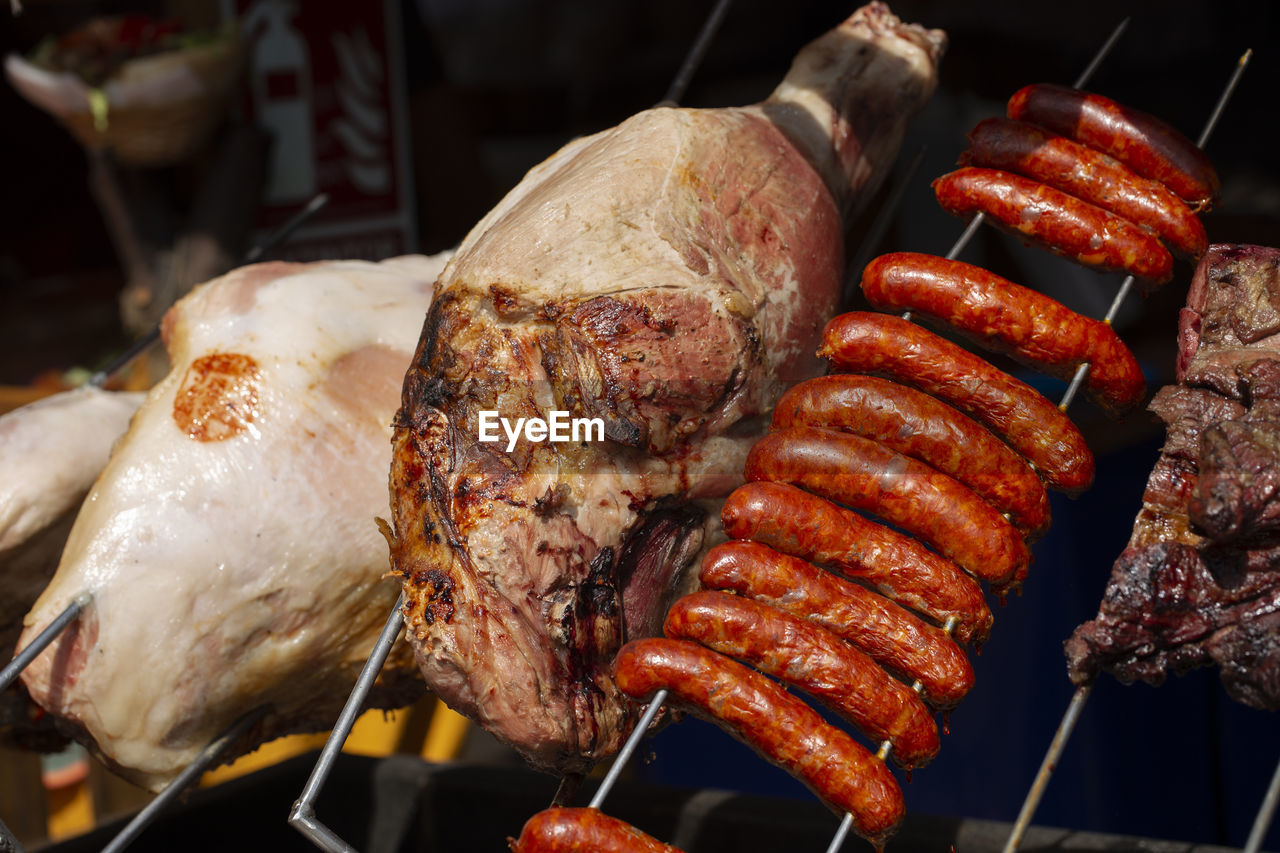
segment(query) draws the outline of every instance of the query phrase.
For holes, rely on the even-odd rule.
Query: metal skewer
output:
[[[1277,805],[1277,801],[1280,800],[1280,763],[1274,772],[1270,783],[1255,819],[1242,853],[1259,853],[1266,832],[1269,827]]]
[[[92,594],[86,591],[81,593],[21,651],[13,659],[0,673],[0,690],[7,689],[16,679],[19,674],[67,627],[92,600]]]
[[[1018,848],[1079,717],[1091,691],[1091,683],[1078,686],[1070,701],[1029,790],[1002,853],[1014,853]],[[1217,101],[1197,141],[1197,146],[1203,148],[1207,142],[1251,57],[1252,51],[1246,49]],[[1117,293],[1104,321],[1110,324],[1135,281],[1133,276],[1127,276]],[[1089,368],[1088,363],[1083,363],[1077,370],[1060,406],[1064,411],[1085,379]]]
[[[264,240],[249,249],[241,259],[240,264],[244,265],[256,262],[267,252],[286,239],[312,216],[328,203],[329,195],[322,192],[313,197],[310,201]],[[103,387],[110,377],[130,363],[161,338],[161,326],[157,324],[148,332],[136,340],[127,348],[90,377],[84,384],[95,387]]]
[[[103,849],[102,853],[120,853],[140,835],[152,821],[207,770],[215,764],[230,745],[267,713],[269,707],[260,707],[243,716],[213,741],[149,803],[135,815],[123,829]]]
[[[732,3],[732,0],[718,0],[713,8],[690,49],[664,97],[657,106],[674,106],[682,101],[694,74],[704,57]]]
[[[398,599],[382,631],[353,688],[300,796],[293,805],[288,818],[288,823],[308,838],[318,847],[331,853],[355,853],[355,850],[315,817],[314,804],[331,771],[333,766],[363,707],[364,701],[385,661],[403,625],[401,610],[403,593]]]
[[[1074,88],[1079,88],[1085,84],[1112,48],[1128,25],[1130,19],[1126,17],[1115,28],[1074,83]],[[949,260],[954,260],[971,240],[985,220],[985,215],[980,212],[973,217],[945,256]],[[852,814],[846,814],[842,819],[833,838],[828,847],[826,853],[838,853],[852,826]],[[881,761],[887,761],[892,751],[892,743],[886,739],[880,745],[876,755]],[[949,635],[953,632],[956,622],[955,617],[949,617],[943,629]],[[922,691],[922,684],[918,679],[912,686],[912,690],[918,694]],[[903,319],[911,320],[911,311],[901,313]],[[1069,399],[1064,399],[1060,406],[1064,411],[1069,404]],[[1080,369],[1087,370],[1087,364],[1083,364]]]

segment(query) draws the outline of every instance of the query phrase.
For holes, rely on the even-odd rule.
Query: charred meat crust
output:
[[[1065,645],[1071,679],[1084,684],[1106,670],[1125,683],[1137,680],[1159,685],[1169,673],[1180,674],[1197,667],[1218,664],[1223,685],[1236,700],[1259,708],[1280,709],[1280,483],[1280,369],[1276,333],[1280,331],[1280,251],[1263,247],[1214,245],[1199,266],[1179,322],[1179,385],[1161,388],[1149,406],[1166,424],[1166,443],[1149,479],[1128,546],[1116,561],[1097,618],[1079,627]]]

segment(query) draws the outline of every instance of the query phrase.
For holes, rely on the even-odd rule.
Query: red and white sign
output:
[[[416,239],[397,4],[392,0],[378,2],[310,3],[297,0],[223,0],[224,15],[238,19],[250,55],[248,115],[274,137],[268,177],[255,235],[257,240],[272,232],[321,192],[328,194],[328,204],[267,257],[306,260],[329,258],[378,259],[414,250]]]

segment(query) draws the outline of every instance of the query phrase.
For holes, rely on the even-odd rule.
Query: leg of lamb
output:
[[[355,261],[247,266],[195,289],[167,313],[163,330],[174,370],[152,390],[80,511],[53,580],[25,619],[27,642],[82,590],[93,593],[93,604],[22,675],[30,694],[126,777],[157,790],[237,718],[262,705],[271,711],[231,752],[235,755],[277,735],[331,726],[398,594],[375,518],[385,513],[385,474],[398,389],[443,260],[410,256],[376,264]],[[382,708],[406,704],[423,689],[407,652],[391,661],[371,701]]]
[[[815,351],[822,326],[836,309],[843,267],[843,217],[867,198],[890,168],[908,121],[932,94],[944,35],[901,22],[879,3],[865,7],[800,52],[784,82],[760,105],[728,109],[651,108],[604,132],[574,141],[534,169],[469,233],[445,271],[404,386],[402,407],[396,417],[391,485],[393,562],[404,583],[407,631],[430,689],[543,770],[578,773],[615,751],[634,723],[635,709],[619,692],[610,674],[615,653],[627,639],[654,634],[688,567],[708,542],[709,517],[697,501],[720,499],[741,482],[744,457],[785,384],[819,373]],[[492,441],[494,418],[551,420],[594,420],[596,432],[565,442],[540,441],[538,431]]]

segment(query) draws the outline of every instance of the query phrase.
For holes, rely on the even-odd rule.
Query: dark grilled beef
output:
[[[1162,683],[1168,672],[1179,674],[1196,667],[1218,663],[1224,687],[1235,699],[1258,708],[1280,707],[1280,250],[1253,246],[1214,245],[1199,264],[1180,322],[1179,384],[1158,391],[1150,407],[1166,424],[1166,443],[1149,479],[1129,543],[1116,562],[1097,618],[1079,627],[1066,644],[1070,675],[1076,683],[1086,683],[1105,670],[1124,682]]]

